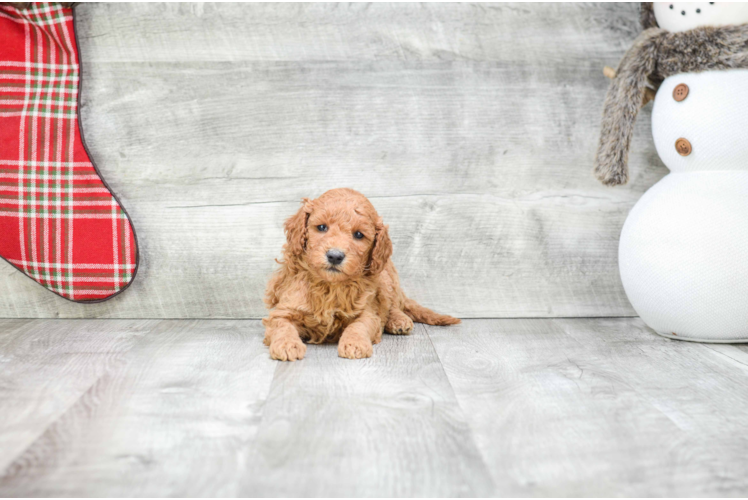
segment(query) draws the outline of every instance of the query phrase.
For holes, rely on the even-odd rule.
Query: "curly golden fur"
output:
[[[283,248],[283,261],[267,285],[265,301],[270,313],[262,322],[266,329],[264,343],[268,346],[272,358],[285,361],[302,360],[306,351],[305,341],[309,343],[338,342],[338,352],[341,357],[353,359],[371,357],[374,344],[380,342],[383,331],[392,334],[409,334],[413,328],[413,321],[436,325],[459,324],[459,319],[436,313],[407,298],[401,289],[397,272],[391,260],[392,247],[387,228],[367,197],[351,189],[343,188],[328,191],[315,200],[304,199],[300,210],[284,223],[287,242]]]

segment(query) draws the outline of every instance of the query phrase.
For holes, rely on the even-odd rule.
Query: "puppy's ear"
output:
[[[384,225],[381,217],[376,224],[376,233],[371,253],[367,274],[374,275],[382,271],[392,254],[393,250],[392,244],[388,232],[388,227]]]
[[[287,242],[286,248],[292,255],[300,256],[304,252],[306,245],[308,232],[307,225],[308,220],[311,213],[311,201],[305,197],[302,201],[302,206],[295,215],[285,221],[284,228],[286,234]]]

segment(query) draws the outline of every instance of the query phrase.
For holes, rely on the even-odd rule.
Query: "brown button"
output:
[[[673,97],[675,101],[680,102],[686,99],[689,93],[689,87],[685,84],[681,83],[676,86],[673,91]]]
[[[690,155],[692,151],[692,147],[690,143],[687,139],[683,138],[679,138],[675,144],[676,151],[682,156],[686,156]]]

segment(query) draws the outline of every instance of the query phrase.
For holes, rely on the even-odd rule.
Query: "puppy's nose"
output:
[[[345,253],[337,249],[331,249],[326,252],[326,256],[329,263],[333,265],[337,265],[341,263],[345,258]]]

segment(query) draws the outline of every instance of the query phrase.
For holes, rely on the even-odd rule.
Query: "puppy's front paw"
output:
[[[359,359],[371,357],[373,353],[373,346],[371,341],[363,339],[341,339],[339,343],[338,350],[339,357],[351,359]]]
[[[413,330],[414,324],[410,317],[402,313],[395,315],[390,315],[385,328],[385,332],[392,334],[410,334]]]
[[[280,338],[271,342],[269,349],[271,358],[282,361],[291,361],[300,360],[304,358],[306,350],[306,344],[297,339]]]

